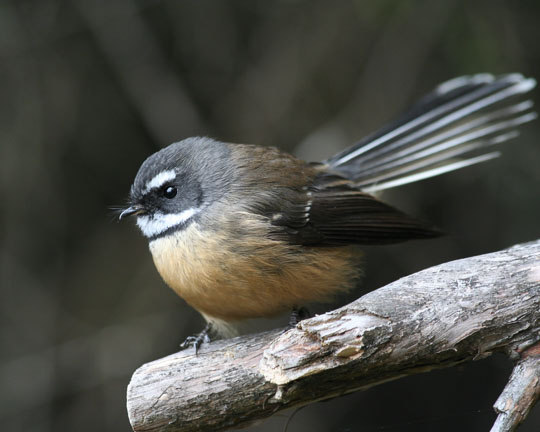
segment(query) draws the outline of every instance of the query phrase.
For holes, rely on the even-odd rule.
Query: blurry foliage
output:
[[[140,163],[159,147],[193,134],[207,134],[223,140],[275,145],[311,160],[325,157],[384,123],[435,84],[461,74],[488,71],[498,73],[520,71],[540,79],[539,1],[339,1],[173,1],[7,0],[0,3],[0,191],[1,195],[0,232],[0,423],[5,431],[130,431],[125,410],[125,389],[132,371],[142,363],[175,351],[184,336],[201,328],[203,320],[160,282],[143,239],[130,224],[116,224],[107,207],[122,203]],[[529,125],[520,138],[506,145],[501,160],[387,193],[384,198],[450,232],[441,240],[367,249],[364,292],[419,269],[452,259],[495,250],[539,237],[539,124]],[[512,367],[505,358],[496,358],[461,367],[400,381],[301,410],[288,428],[295,431],[403,430],[487,430],[494,417],[491,408]],[[252,428],[256,431],[279,430],[286,420],[282,415]],[[522,431],[539,430],[540,416],[537,408]],[[340,302],[358,297],[358,290]]]

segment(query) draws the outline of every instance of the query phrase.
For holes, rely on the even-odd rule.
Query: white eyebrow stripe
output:
[[[151,216],[146,215],[137,217],[137,224],[144,235],[148,238],[150,238],[160,234],[171,228],[181,224],[185,222],[197,214],[201,210],[198,208],[190,208],[179,213],[166,214],[158,212]]]
[[[146,193],[153,189],[161,187],[163,185],[167,182],[173,180],[176,176],[176,172],[173,170],[166,170],[159,173],[146,183],[144,190],[144,193]]]

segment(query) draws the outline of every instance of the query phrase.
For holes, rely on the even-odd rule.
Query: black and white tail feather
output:
[[[536,81],[532,78],[526,78],[519,73],[500,75],[480,74],[459,77],[441,84],[398,119],[324,162],[330,170],[341,173],[354,182],[355,186],[366,192],[371,193],[414,182],[499,157],[499,151],[489,151],[492,145],[512,139],[519,134],[515,128],[536,118],[537,114],[532,111],[533,104],[525,95],[535,87]]]

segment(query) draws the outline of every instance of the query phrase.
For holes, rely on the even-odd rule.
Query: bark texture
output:
[[[540,339],[540,240],[493,253],[446,263],[408,276],[370,293],[344,307],[301,322],[294,329],[274,331],[215,342],[203,346],[196,357],[193,350],[182,351],[144,365],[135,372],[128,387],[127,402],[130,421],[135,431],[216,431],[242,426],[267,417],[280,410],[338,396],[405,376],[483,358],[497,351],[503,351],[518,362],[507,387],[496,405],[499,417],[493,431],[509,431],[522,421],[538,397],[539,366],[538,351],[534,346]]]

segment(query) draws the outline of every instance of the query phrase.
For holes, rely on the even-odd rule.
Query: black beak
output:
[[[119,216],[119,220],[121,220],[124,218],[135,215],[147,213],[144,207],[140,205],[132,205],[121,212]]]

